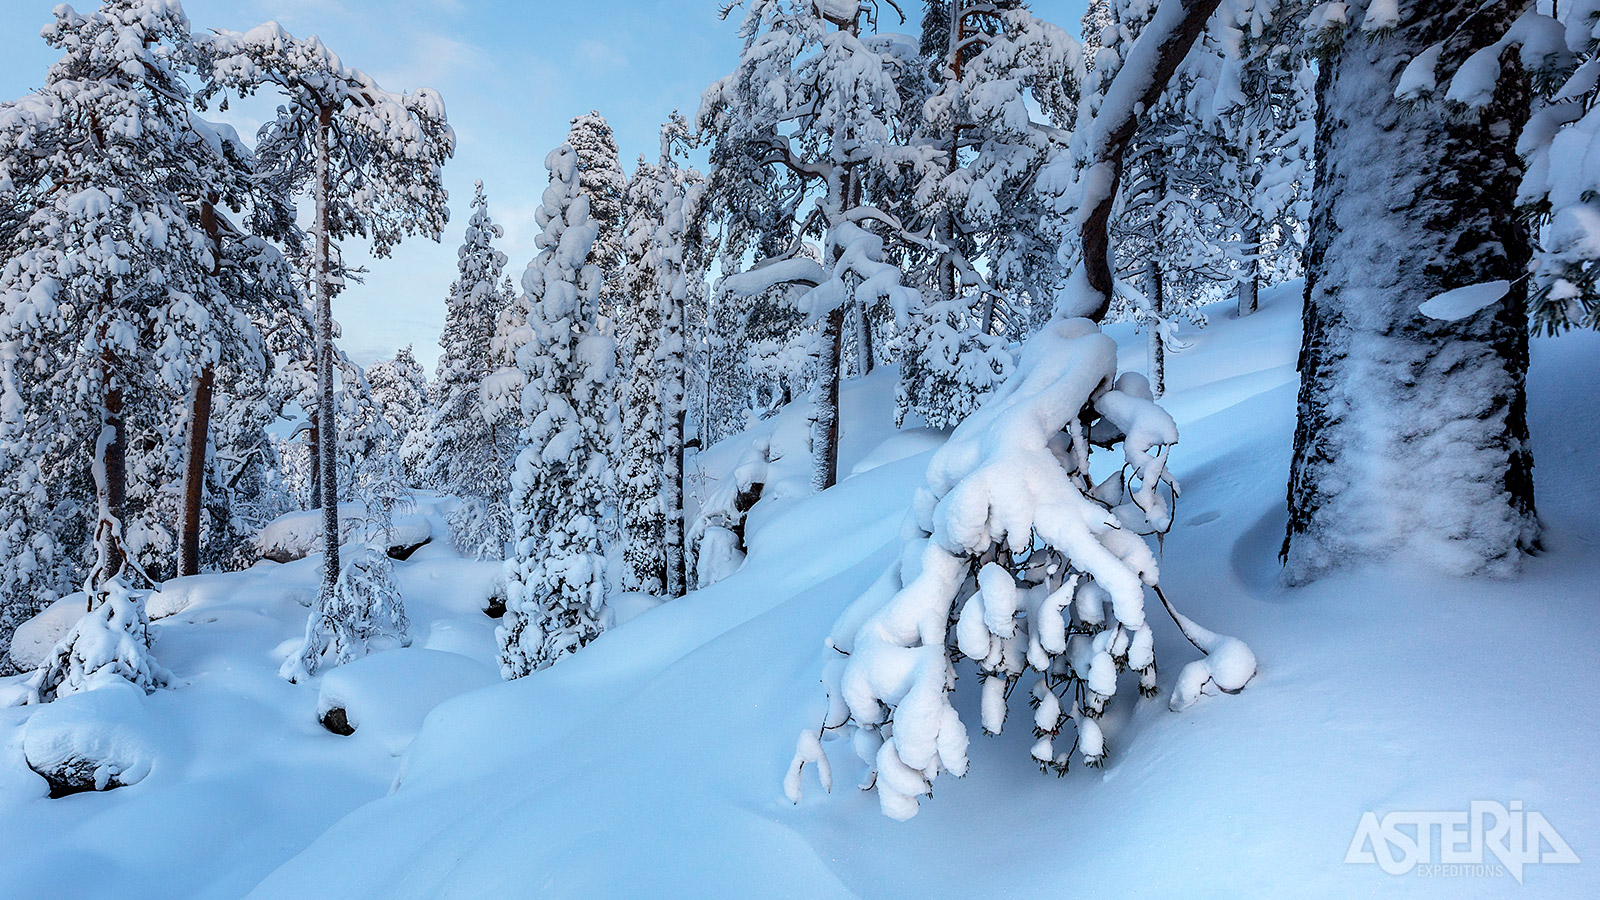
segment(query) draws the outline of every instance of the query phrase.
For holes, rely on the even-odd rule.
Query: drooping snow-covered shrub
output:
[[[281,666],[279,675],[292,682],[301,682],[324,668],[338,666],[366,655],[370,650],[410,645],[409,625],[398,588],[394,581],[392,560],[382,549],[369,545],[349,553],[333,591],[320,593],[307,623],[306,634],[300,647]]]
[[[1108,750],[1098,719],[1119,691],[1119,672],[1136,671],[1141,694],[1155,692],[1155,647],[1144,604],[1148,590],[1159,590],[1157,559],[1143,535],[1166,532],[1171,522],[1170,497],[1177,489],[1165,466],[1178,432],[1172,418],[1151,400],[1147,383],[1137,374],[1116,375],[1116,344],[1087,319],[1054,320],[1025,347],[1017,372],[959,426],[932,460],[908,521],[906,542],[899,561],[839,618],[827,645],[842,656],[824,670],[830,705],[820,731],[803,735],[787,785],[792,800],[799,800],[799,768],[809,761],[828,771],[820,738],[837,731],[871,769],[884,813],[898,819],[910,818],[940,772],[965,773],[969,730],[950,699],[958,661],[969,660],[981,672],[983,729],[996,734],[1005,722],[1008,698],[1018,684],[1036,701],[1034,758],[1045,768],[1064,772],[1074,754],[1087,765],[1100,765]],[[1181,708],[1209,684],[1234,692],[1255,672],[1254,660],[1241,642],[1201,631],[1181,617],[1178,624],[1214,656],[1184,668],[1172,705]],[[1090,444],[1122,444],[1121,467],[1097,485],[1088,474]]]
[[[149,648],[149,622],[145,608],[146,592],[129,590],[120,578],[114,578],[103,586],[103,597],[97,605],[82,616],[52,652],[42,668],[36,671],[30,682],[31,700],[45,702],[86,689],[98,678],[115,675],[148,692],[167,685],[171,675],[152,658]]]

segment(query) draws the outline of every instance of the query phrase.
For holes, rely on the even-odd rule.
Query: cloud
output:
[[[619,49],[606,42],[590,38],[585,38],[577,42],[574,48],[575,57],[579,65],[590,70],[603,71],[626,68],[629,63],[627,56]]]

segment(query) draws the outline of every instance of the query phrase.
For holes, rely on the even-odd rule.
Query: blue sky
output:
[[[737,10],[726,22],[718,19],[719,0],[581,0],[574,2],[495,0],[182,0],[194,27],[242,29],[273,18],[295,35],[317,33],[347,64],[366,70],[388,89],[436,88],[443,95],[458,141],[456,156],[445,168],[453,218],[440,244],[414,237],[398,247],[390,259],[371,262],[366,284],[352,286],[338,298],[335,314],[343,325],[345,349],[364,365],[410,342],[430,373],[438,351],[436,342],[475,179],[484,180],[493,217],[505,227],[509,272],[517,277],[533,254],[535,209],[546,182],[542,159],[563,140],[571,117],[594,108],[603,113],[614,127],[627,171],[639,154],[656,155],[659,123],[676,107],[691,115],[704,88],[733,68],[738,53]],[[16,97],[37,86],[57,54],[37,38],[57,0],[4,0],[0,5],[0,97]],[[1076,33],[1085,0],[1034,0],[1034,12]],[[244,107],[229,119],[249,139],[258,123]],[[920,15],[921,0],[901,0],[909,15]],[[347,260],[365,259],[354,247],[346,248]],[[916,32],[915,20],[898,30]],[[93,0],[73,4],[87,10]]]

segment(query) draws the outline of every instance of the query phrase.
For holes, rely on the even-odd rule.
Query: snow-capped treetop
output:
[[[623,248],[625,221],[624,207],[628,181],[623,171],[612,128],[598,111],[591,111],[571,119],[567,142],[576,155],[580,190],[590,198],[590,217],[597,224],[598,234],[592,257],[602,274],[602,292],[610,292],[618,283],[623,263]]]
[[[256,148],[265,169],[291,181],[292,193],[313,177],[312,144],[319,116],[336,133],[334,144],[342,149],[330,175],[330,238],[337,240],[356,235],[370,239],[375,255],[386,256],[405,234],[420,234],[438,239],[449,216],[440,168],[454,150],[455,134],[447,122],[442,97],[428,88],[402,94],[385,90],[363,71],[345,66],[317,37],[295,38],[274,21],[243,32],[218,30],[200,43],[206,66],[206,84],[199,96],[203,101],[226,89],[249,95],[270,84],[283,92],[285,102],[276,118],[262,127]]]

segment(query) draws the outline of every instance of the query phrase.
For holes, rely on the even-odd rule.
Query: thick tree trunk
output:
[[[837,483],[839,398],[842,334],[844,309],[840,306],[831,311],[826,318],[823,335],[824,353],[821,380],[817,390],[816,408],[813,415],[812,438],[814,465],[813,482],[816,490],[822,491]]]
[[[322,589],[324,596],[330,596],[336,585],[340,569],[336,455],[337,430],[334,401],[332,330],[330,285],[329,133],[333,108],[323,107],[319,115],[315,138],[316,150],[315,170],[316,214],[315,274],[317,299],[315,352],[317,362],[319,439],[316,446],[319,462],[319,483],[315,486],[323,508],[323,538],[324,560]]]
[[[199,574],[200,542],[200,528],[210,420],[214,390],[214,368],[208,365],[195,380],[192,391],[185,461],[184,484],[184,515],[180,556],[179,574],[185,576]]]
[[[870,373],[872,367],[871,358],[872,354],[870,330],[864,301],[858,297],[851,305],[853,316],[853,324],[855,335],[855,349],[854,372],[858,378]]]
[[[1314,191],[1305,306],[1298,421],[1288,494],[1289,522],[1283,552],[1290,582],[1305,582],[1337,567],[1390,558],[1459,574],[1510,575],[1537,538],[1524,386],[1528,355],[1525,276],[1530,249],[1513,201],[1522,169],[1515,147],[1528,110],[1525,78],[1507,71],[1494,102],[1483,114],[1461,114],[1441,104],[1407,105],[1393,100],[1396,79],[1409,60],[1442,41],[1441,73],[1452,72],[1467,54],[1497,38],[1518,12],[1513,6],[1403,1],[1401,23],[1393,32],[1351,40],[1319,71],[1316,155],[1321,166]],[[1499,280],[1512,283],[1503,299],[1457,322],[1422,315],[1418,304],[1448,289]]]
[[[322,505],[321,490],[320,465],[319,429],[316,424],[317,416],[314,410],[311,415],[311,425],[307,432],[307,440],[310,464],[309,509],[320,509]]]

